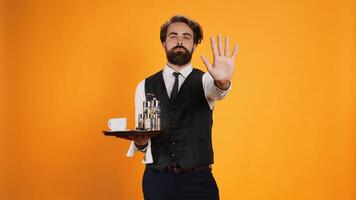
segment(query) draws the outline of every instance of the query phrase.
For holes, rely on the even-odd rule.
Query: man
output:
[[[191,66],[191,58],[194,51],[203,38],[203,34],[200,24],[184,16],[174,16],[161,27],[160,38],[167,57],[167,63],[164,69],[140,82],[136,89],[135,101],[136,107],[136,116],[142,112],[142,101],[153,99],[151,94],[161,102],[161,128],[166,132],[158,137],[149,138],[145,137],[134,137],[127,155],[132,156],[136,150],[146,153],[143,161],[146,166],[142,182],[144,197],[148,200],[212,200],[219,199],[218,187],[211,172],[213,161],[213,152],[211,136],[212,122],[212,112],[215,100],[221,100],[231,88],[231,80],[233,75],[235,59],[237,54],[238,46],[236,45],[231,55],[229,51],[229,38],[225,37],[225,49],[223,45],[222,38],[218,35],[216,44],[215,38],[211,36],[211,45],[214,57],[212,65],[205,56],[200,57],[209,71],[205,73]]]

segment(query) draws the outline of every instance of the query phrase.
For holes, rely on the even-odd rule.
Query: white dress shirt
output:
[[[213,109],[215,100],[222,100],[231,89],[231,83],[227,90],[220,89],[215,85],[213,77],[211,76],[209,72],[203,73],[202,82],[205,96],[210,107],[210,109]],[[143,101],[146,101],[145,90],[145,80],[143,80],[136,86],[135,101],[135,126],[138,127],[138,122],[137,115],[142,114],[143,108]],[[176,71],[167,65],[166,65],[163,71],[163,78],[167,91],[169,98],[175,81],[175,77],[172,73]],[[180,70],[179,80],[178,91],[188,76],[193,70],[193,67],[190,65]],[[146,150],[143,160],[143,164],[153,163],[151,148],[151,139],[148,140],[148,145],[145,150]],[[138,151],[133,141],[132,141],[127,154],[128,157],[133,157],[135,152]]]

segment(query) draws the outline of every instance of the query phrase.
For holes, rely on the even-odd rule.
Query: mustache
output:
[[[187,48],[181,45],[179,45],[175,46],[172,50],[179,49],[177,48],[182,48],[187,51],[189,52]]]

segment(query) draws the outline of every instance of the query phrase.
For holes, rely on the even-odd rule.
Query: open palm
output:
[[[207,69],[214,79],[216,81],[226,82],[231,80],[232,78],[235,66],[235,61],[238,50],[238,45],[235,45],[232,55],[230,55],[229,48],[229,39],[226,35],[225,42],[225,48],[223,47],[221,35],[219,33],[218,38],[218,43],[216,44],[214,37],[210,38],[211,42],[211,46],[213,54],[213,64],[210,63],[208,59],[204,56],[201,56],[201,58],[207,68]]]

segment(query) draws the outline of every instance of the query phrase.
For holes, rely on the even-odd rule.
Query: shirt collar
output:
[[[179,71],[184,78],[187,78],[190,73],[192,72],[193,68],[191,64],[190,64]],[[172,75],[174,71],[175,73],[175,70],[170,67],[166,64],[164,69],[163,72],[170,75],[171,73]]]

